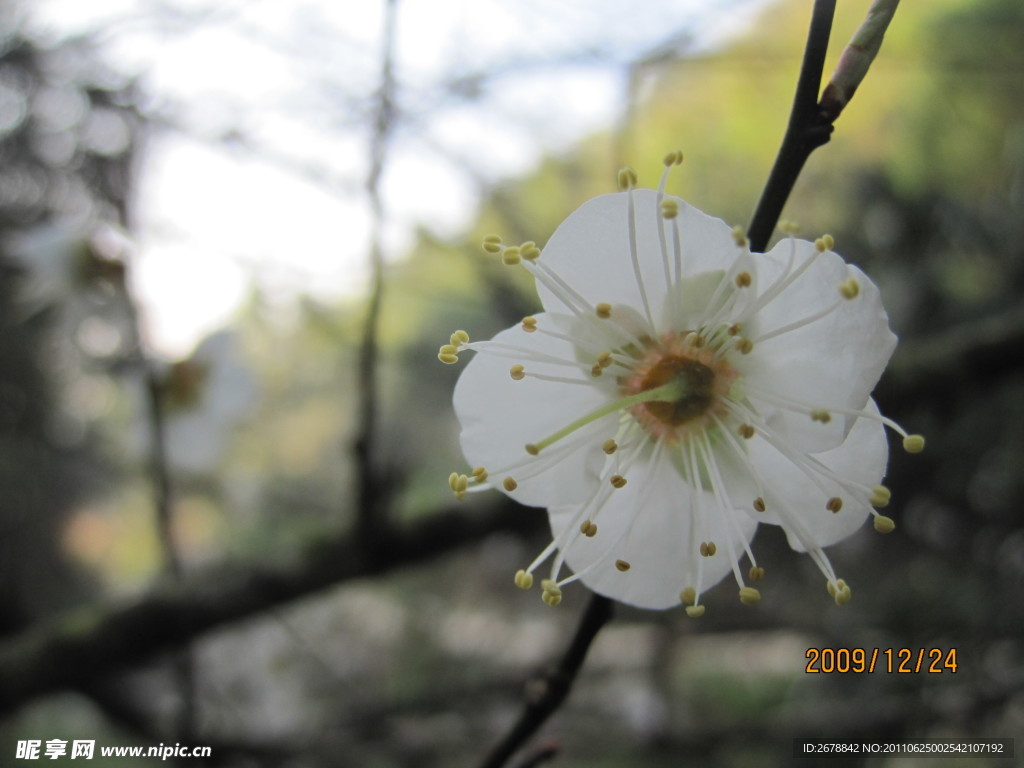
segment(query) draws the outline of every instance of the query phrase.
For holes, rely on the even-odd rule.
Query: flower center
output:
[[[708,366],[701,362],[676,354],[668,354],[656,362],[644,377],[640,385],[641,391],[646,391],[666,384],[673,380],[677,380],[686,394],[674,401],[652,401],[634,407],[638,409],[644,409],[651,417],[664,424],[674,427],[684,424],[706,413],[714,402],[715,372]]]
[[[695,346],[693,334],[684,332],[665,335],[660,343],[650,345],[631,375],[620,380],[620,391],[629,396],[674,384],[679,393],[676,397],[645,401],[632,406],[629,411],[652,437],[666,440],[671,443],[688,440],[692,431],[701,431],[711,424],[713,415],[726,418],[729,412],[724,402],[739,374],[727,361],[720,348],[723,342],[717,339]]]

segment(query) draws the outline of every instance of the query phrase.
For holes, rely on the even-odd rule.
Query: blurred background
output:
[[[484,339],[538,307],[532,286],[479,251],[483,234],[542,242],[586,198],[613,189],[615,169],[627,163],[654,186],[667,150],[687,155],[669,190],[734,225],[748,222],[785,127],[812,4],[795,0],[617,2],[233,0],[0,0],[0,765],[13,764],[18,739],[94,739],[98,744],[212,744],[214,757],[179,764],[294,768],[474,766],[516,717],[534,682],[567,646],[588,594],[572,587],[556,610],[512,586],[512,574],[544,544],[546,515],[483,493],[455,504],[445,478],[462,465],[450,396],[459,370],[436,362],[436,349],[456,327]],[[901,6],[873,68],[826,146],[813,155],[784,213],[810,235],[833,233],[837,251],[877,281],[901,344],[876,394],[884,412],[929,440],[925,454],[891,457],[893,535],[864,530],[829,551],[856,596],[842,609],[831,602],[810,559],[790,552],[780,532],[761,527],[754,546],[769,575],[756,609],[737,604],[731,586],[710,591],[704,618],[622,608],[598,638],[567,705],[546,725],[535,744],[559,746],[558,766],[789,766],[794,738],[1024,737],[1024,518],[1024,313],[1015,297],[1024,284],[1024,12],[1020,0],[935,0]],[[956,673],[805,674],[809,647],[956,648]],[[826,76],[870,3],[839,2]],[[940,767],[944,760],[875,759],[845,765]],[[960,768],[997,761],[956,759]]]

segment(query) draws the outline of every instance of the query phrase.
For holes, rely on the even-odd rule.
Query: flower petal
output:
[[[700,558],[703,569],[701,588],[706,590],[726,576],[734,566],[725,543],[730,539],[738,552],[752,539],[758,523],[746,514],[718,509],[711,494],[703,491],[700,502],[706,512],[707,530],[693,530],[698,492],[686,482],[666,457],[655,463],[642,461],[629,471],[627,485],[615,491],[597,513],[591,513],[599,531],[593,538],[575,534],[580,515],[579,505],[549,509],[550,524],[555,538],[567,533],[571,538],[565,551],[567,564],[577,573],[590,568],[580,579],[591,589],[605,596],[643,608],[662,609],[680,604],[680,592],[692,582]],[[705,538],[718,542],[718,553],[703,559],[696,552],[697,544]],[[614,564],[618,558],[631,565],[627,572],[620,571]]]
[[[595,482],[605,457],[600,447],[605,439],[614,436],[618,417],[614,414],[589,424],[536,456],[526,454],[525,444],[538,442],[562,427],[608,403],[613,397],[576,364],[578,350],[570,342],[538,332],[527,333],[518,325],[500,333],[469,362],[456,384],[453,401],[461,427],[461,446],[470,466],[485,466],[497,488],[502,488],[503,473],[514,478],[518,486],[508,494],[525,505],[541,506],[579,502],[587,497]],[[573,379],[576,383],[555,382],[528,377],[518,381],[510,377],[510,366],[522,363],[528,372]],[[536,316],[539,327],[557,320],[561,326],[570,320],[542,314]],[[523,348],[523,355],[494,345],[509,345]],[[542,355],[563,360],[566,366],[546,361]]]
[[[624,192],[599,196],[583,204],[558,227],[543,250],[541,261],[564,279],[591,304],[605,303],[630,306],[644,314],[643,300],[631,258],[628,218],[630,193]],[[721,220],[707,215],[678,198],[672,198],[679,203],[678,220],[681,232],[683,276],[728,268],[737,251],[731,229]],[[659,241],[658,228],[665,227],[667,233],[672,224],[661,217],[658,205],[658,193],[653,190],[639,189],[632,192],[635,206],[637,257],[652,316],[656,323],[662,318],[668,286],[665,261]],[[566,304],[544,285],[538,283],[538,292],[545,308],[550,311],[567,312]],[[670,231],[666,239],[668,251],[672,251]]]
[[[833,252],[819,254],[810,268],[757,313],[754,335],[766,333],[811,316],[840,302],[835,311],[793,330],[755,344],[741,371],[761,390],[803,404],[808,408],[862,409],[895,348],[896,338],[889,327],[877,286],[857,268],[847,264]],[[812,421],[806,413],[783,412],[775,428],[783,430],[794,445],[806,451],[821,451],[839,446],[854,421],[851,417],[837,417],[827,424]],[[797,249],[797,264],[814,256],[814,245],[805,241],[782,241],[758,265],[760,287],[765,290],[785,271],[790,246]],[[859,295],[853,300],[841,300],[837,286],[851,276],[859,283]],[[753,394],[749,398],[766,417],[778,408]]]
[[[749,457],[764,480],[771,485],[765,489],[766,512],[753,514],[759,522],[782,525],[792,548],[798,551],[807,551],[809,541],[820,547],[832,544],[850,535],[861,526],[872,510],[865,501],[858,501],[832,480],[823,479],[823,485],[830,491],[827,495],[789,460],[763,440],[751,440]],[[888,458],[888,446],[883,425],[873,419],[861,418],[855,421],[846,439],[839,447],[814,455],[817,460],[845,479],[871,488],[880,483],[884,476]],[[788,517],[796,517],[809,538],[805,542],[792,525],[786,525],[786,515],[779,514],[782,509],[788,511]],[[842,508],[837,514],[826,510],[826,502],[832,495],[844,499]],[[865,411],[877,414],[879,409],[872,399]]]

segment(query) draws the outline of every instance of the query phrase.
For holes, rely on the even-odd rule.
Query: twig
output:
[[[374,462],[374,433],[377,417],[378,328],[384,290],[383,235],[384,212],[380,192],[380,180],[384,167],[392,123],[395,81],[393,69],[397,0],[387,0],[385,13],[380,82],[370,150],[371,160],[366,183],[366,192],[371,206],[372,226],[369,254],[371,269],[371,282],[367,312],[359,355],[358,396],[359,427],[354,445],[358,489],[356,507],[359,511],[357,531],[367,546],[376,546],[381,532],[387,524],[379,490],[380,482]]]
[[[818,97],[826,53],[837,0],[815,0],[807,41],[789,121],[780,149],[750,224],[748,234],[751,250],[764,251],[778,221],[784,206],[807,159],[816,148],[828,142],[833,128],[832,123],[819,112]]]
[[[493,749],[481,765],[481,768],[501,768],[527,741],[562,703],[568,695],[590,647],[597,634],[612,616],[614,603],[609,599],[594,593],[583,615],[574,637],[557,668],[543,679],[543,687],[540,695],[527,701],[524,709],[515,725]]]

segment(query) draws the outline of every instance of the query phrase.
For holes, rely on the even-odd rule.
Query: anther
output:
[[[748,338],[743,337],[738,339],[735,345],[735,347],[740,353],[745,355],[750,353],[754,346],[752,341]]]
[[[755,429],[752,425],[748,424],[743,424],[739,427],[738,431],[741,437],[745,439],[751,439],[756,433]]]
[[[819,422],[823,424],[828,424],[831,420],[831,415],[827,410],[821,409],[815,409],[810,412],[811,421]]]
[[[603,442],[602,449],[608,456],[614,454],[618,447],[617,442],[613,439],[610,438]]]
[[[761,598],[760,592],[756,588],[750,587],[744,587],[739,590],[739,598],[742,603],[746,605],[754,605],[760,602]]]
[[[667,167],[674,165],[680,165],[683,161],[683,154],[680,150],[676,150],[665,155],[663,159],[663,164]]]
[[[736,285],[741,288],[749,287],[752,283],[752,278],[749,272],[743,271],[736,275],[735,280]]]
[[[762,567],[752,566],[748,573],[749,578],[753,581],[759,581],[763,579],[765,574],[765,569]]]
[[[705,611],[705,605],[692,605],[690,606],[686,606],[685,611],[689,617],[693,618],[697,618],[703,615]]]
[[[779,228],[782,233],[789,236],[793,236],[799,233],[800,229],[799,225],[795,222],[790,220],[781,220],[778,225]]]
[[[533,574],[521,569],[516,572],[514,579],[515,585],[521,589],[526,590],[531,589],[534,579]]]
[[[531,333],[537,331],[537,321],[535,317],[531,316],[523,317],[522,324],[522,329],[526,332]]]
[[[602,319],[607,319],[611,318],[612,308],[611,304],[602,302],[597,304],[595,308],[596,316]]]
[[[470,339],[469,334],[463,330],[455,330],[450,337],[450,343],[456,346],[463,344],[468,343]]]
[[[598,531],[596,524],[588,520],[587,520],[580,524],[580,532],[589,538],[592,538]]]
[[[591,376],[595,378],[600,377],[603,373],[603,367],[599,364],[594,364],[591,369]]]
[[[531,443],[524,446],[525,451],[529,454],[535,456],[539,454],[539,449],[536,445]]]
[[[844,299],[851,300],[857,297],[860,291],[860,286],[858,281],[855,278],[851,277],[839,284],[839,292]]]
[[[891,533],[895,528],[895,523],[893,519],[883,515],[874,515],[873,524],[876,531],[883,534]]]
[[[764,499],[761,497],[757,497],[753,503],[753,507],[755,511],[760,512],[764,512],[766,509],[766,505]]]
[[[488,473],[484,467],[477,467],[472,470],[471,474],[478,483],[482,483],[486,481],[488,477]]]
[[[619,559],[615,561],[615,567],[621,572],[625,572],[629,571],[631,567],[630,563],[624,560]]]
[[[877,508],[884,508],[889,504],[891,497],[891,491],[886,487],[882,485],[877,485],[872,490],[869,500],[870,505]]]
[[[517,381],[521,380],[525,378],[525,370],[524,366],[520,364],[516,364],[511,367],[509,372],[512,379]]]
[[[839,497],[831,497],[826,504],[826,509],[834,514],[839,512],[843,506],[843,500]]]
[[[669,220],[677,218],[679,210],[678,202],[676,200],[669,198],[661,200],[660,211],[662,217]]]
[[[828,234],[824,234],[821,238],[826,250],[832,250],[834,246],[835,242],[833,237]]]
[[[459,359],[456,353],[447,353],[443,351],[440,351],[437,356],[440,361],[445,364],[449,365],[458,363]]]
[[[727,332],[731,336],[735,336],[739,334],[742,330],[742,324],[738,323],[735,323],[729,327]]]
[[[527,241],[520,246],[520,255],[525,259],[532,262],[541,256],[541,249],[532,241]]]
[[[617,183],[619,190],[624,191],[635,188],[637,184],[638,178],[635,170],[629,167],[622,167],[617,174]]]
[[[906,452],[913,454],[919,453],[925,449],[925,438],[921,435],[917,434],[913,434],[903,438],[903,447]]]
[[[518,247],[513,246],[505,249],[502,253],[502,260],[505,265],[511,266],[519,264],[521,260],[521,253]]]
[[[560,589],[559,591],[544,591],[542,594],[542,600],[551,607],[555,607],[560,604],[562,598]]]
[[[616,474],[610,478],[610,482],[613,487],[617,489],[621,489],[623,487],[627,484],[626,478],[620,475]]]
[[[614,360],[610,351],[604,351],[598,355],[597,363],[602,369],[607,368],[614,364]]]
[[[704,557],[712,557],[717,551],[717,545],[713,542],[701,542],[699,549],[700,555]]]
[[[740,247],[747,247],[748,241],[745,232],[741,226],[737,225],[732,229],[732,234],[735,244]],[[746,287],[745,285],[740,287]]]
[[[482,247],[485,252],[491,254],[498,254],[502,249],[500,236],[491,234],[483,238]]]
[[[680,594],[680,600],[684,605],[691,606],[695,604],[697,596],[696,590],[692,587],[685,587]]]
[[[837,605],[844,605],[849,602],[852,597],[852,593],[849,587],[844,585],[842,589],[835,594],[834,599]]]
[[[518,486],[517,482],[510,476],[508,476],[502,481],[502,485],[505,491],[512,492],[516,490]]]

